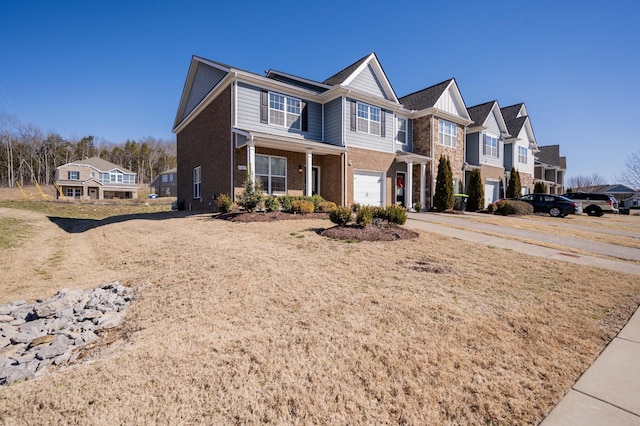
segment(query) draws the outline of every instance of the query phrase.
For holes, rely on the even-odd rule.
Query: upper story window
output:
[[[497,138],[486,134],[484,136],[484,142],[483,153],[484,155],[497,158],[498,156],[498,142]]]
[[[300,130],[301,128],[301,100],[299,99],[279,94],[269,92],[269,124],[272,124]]]
[[[80,178],[80,172],[78,171],[69,171],[68,174],[68,179],[71,180],[79,180]]]
[[[457,126],[453,123],[440,119],[438,129],[438,140],[439,144],[455,148],[457,147]]]
[[[357,131],[376,135],[380,135],[381,119],[380,108],[357,102]]]
[[[518,146],[518,162],[523,164],[527,164],[528,151],[526,147]]]
[[[167,174],[163,175],[162,176],[162,182],[164,183],[168,182],[168,179],[169,175],[165,175]]]
[[[407,119],[403,118],[397,117],[397,127],[396,140],[402,144],[407,144]]]
[[[262,190],[269,194],[284,195],[286,192],[286,158],[273,156],[259,155],[255,155],[255,169],[256,181],[260,182]]]

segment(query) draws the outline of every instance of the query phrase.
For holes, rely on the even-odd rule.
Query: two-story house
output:
[[[506,123],[509,135],[504,142],[504,166],[506,173],[506,178],[509,178],[512,167],[516,169],[520,176],[523,195],[528,193],[533,192],[534,181],[535,155],[539,151],[528,114],[524,102],[507,107],[501,108],[502,115]]]
[[[510,136],[499,106],[496,100],[467,108],[471,120],[475,122],[467,128],[466,139],[466,177],[468,182],[468,176],[473,169],[480,168],[484,187],[485,207],[504,196],[505,180],[504,156],[504,139]]]
[[[465,184],[465,129],[472,121],[469,115],[455,79],[453,78],[410,94],[399,99],[400,103],[406,108],[412,111],[413,133],[413,152],[432,159],[429,183],[431,197],[435,186],[435,177],[437,173],[437,163],[441,155],[448,157],[451,164],[455,194],[464,190]]]
[[[386,205],[398,202],[410,208],[418,199],[425,207],[427,203],[427,174],[432,165],[431,156],[415,153],[412,141],[412,111],[400,103],[374,52],[321,82],[273,70],[262,76],[217,62],[193,56],[173,127],[177,137],[178,177],[177,196],[186,208],[194,210],[207,209],[210,202],[222,193],[235,197],[241,192],[247,176],[260,184],[264,193],[276,195],[311,195],[316,193],[328,200],[344,205],[354,203]]]
[[[150,185],[150,193],[155,194],[161,197],[172,197],[176,196],[177,192],[177,168],[173,168],[159,173],[158,175]]]
[[[55,184],[58,189],[57,196],[78,199],[132,199],[137,198],[136,173],[130,171],[98,157],[93,157],[86,159],[67,163],[56,168],[55,175]]]
[[[564,181],[566,170],[566,157],[560,155],[560,145],[550,145],[548,146],[539,146],[539,151],[536,156],[535,161],[535,180],[544,183],[547,193],[552,194],[562,194],[565,192]]]

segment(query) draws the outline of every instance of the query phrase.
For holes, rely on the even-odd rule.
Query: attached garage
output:
[[[366,205],[383,206],[385,205],[384,198],[384,172],[362,171],[354,171],[354,202],[359,204]]]
[[[485,207],[486,207],[499,199],[499,188],[500,186],[499,182],[491,182],[487,181],[484,188],[485,200]]]

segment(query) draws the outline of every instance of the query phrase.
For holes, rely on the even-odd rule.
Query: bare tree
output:
[[[567,181],[566,185],[574,191],[579,192],[596,192],[600,189],[598,188],[608,184],[605,178],[597,173],[593,173],[592,175],[579,175],[570,177]]]
[[[15,187],[14,160],[14,154],[13,150],[14,144],[14,134],[18,126],[19,122],[15,115],[9,115],[5,113],[0,113],[0,141],[6,148],[6,180],[8,187]]]
[[[634,190],[640,191],[640,149],[638,152],[634,152],[630,154],[625,163],[625,167],[619,179],[625,183],[631,186]]]

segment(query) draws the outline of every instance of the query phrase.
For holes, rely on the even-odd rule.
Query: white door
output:
[[[384,191],[384,173],[379,172],[359,171],[354,171],[354,202],[360,204],[365,205],[384,206],[383,189]]]
[[[497,182],[486,182],[484,187],[485,199],[485,208],[487,207],[498,199],[499,183]]]

